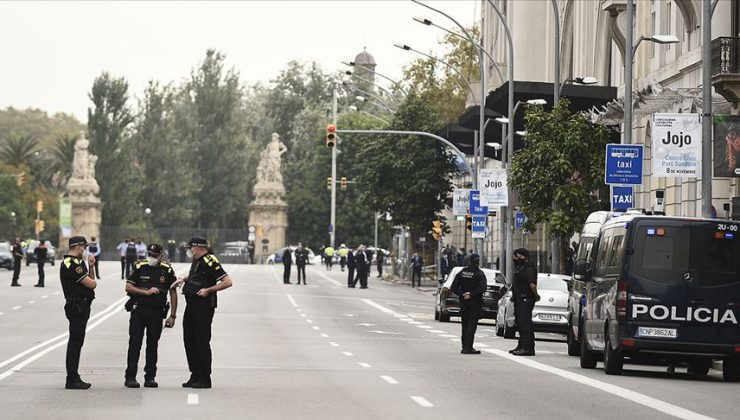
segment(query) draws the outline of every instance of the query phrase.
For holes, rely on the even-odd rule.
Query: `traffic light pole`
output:
[[[332,147],[331,186],[330,224],[330,245],[333,249],[335,246],[336,232],[336,204],[337,156],[337,146],[336,144]],[[336,127],[337,121],[338,105],[336,84],[334,84],[332,88],[332,122]]]

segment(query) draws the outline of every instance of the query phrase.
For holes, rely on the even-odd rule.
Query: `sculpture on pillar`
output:
[[[71,235],[82,235],[88,238],[94,236],[99,238],[101,219],[101,203],[98,197],[99,186],[95,177],[95,168],[97,157],[89,152],[89,141],[86,137],[85,132],[81,131],[75,145],[72,174],[67,184],[67,194],[72,207],[72,224]],[[65,246],[66,235],[60,238],[60,246]]]

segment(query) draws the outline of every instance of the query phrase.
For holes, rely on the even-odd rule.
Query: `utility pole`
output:
[[[711,64],[712,60],[711,51],[711,23],[713,8],[712,1],[706,0],[702,2],[703,6],[702,13],[702,28],[703,32],[702,49],[702,94],[703,98],[702,115],[702,202],[702,216],[706,218],[711,217],[712,209],[712,107],[712,103]]]
[[[330,245],[333,249],[335,246],[336,232],[336,196],[337,164],[337,148],[338,142],[332,147],[331,186],[330,225]],[[332,87],[332,122],[336,127],[337,123],[338,104],[336,82],[334,81]]]
[[[560,14],[557,0],[553,0],[551,1],[555,17],[555,23],[554,27],[555,31],[554,65],[553,98],[553,108],[557,107],[560,97]],[[557,236],[552,238],[551,248],[552,250],[552,272],[558,274],[560,273],[560,249],[561,239]],[[553,210],[558,211],[558,205],[553,202]]]
[[[625,39],[624,74],[625,89],[624,90],[624,113],[623,130],[624,134],[622,144],[631,144],[632,134],[632,82],[634,46],[633,42],[634,20],[634,5],[633,0],[627,0],[627,17]]]

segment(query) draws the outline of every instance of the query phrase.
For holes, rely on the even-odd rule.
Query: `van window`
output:
[[[690,261],[691,269],[696,271],[695,276],[699,284],[705,286],[716,286],[740,282],[740,245],[737,231],[726,231],[718,230],[718,222],[696,222],[692,224],[690,252],[691,256]]]
[[[596,259],[594,265],[594,269],[593,276],[597,278],[602,278],[606,275],[607,259],[607,255],[612,242],[613,236],[613,230],[609,230],[604,233],[602,238],[599,242]]]
[[[625,233],[624,228],[615,228],[614,233],[609,248],[607,259],[605,276],[611,279],[615,279],[619,277],[623,260],[624,252],[624,242]]]

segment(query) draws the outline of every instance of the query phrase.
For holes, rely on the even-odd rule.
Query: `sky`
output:
[[[50,1],[0,2],[0,108],[39,108],[51,114],[58,112],[72,113],[86,124],[89,91],[95,78],[103,71],[128,79],[132,96],[139,98],[148,81],[155,80],[165,83],[183,81],[205,55],[206,49],[213,48],[225,53],[227,65],[235,68],[246,85],[270,82],[291,60],[318,62],[325,71],[345,70],[340,61],[351,61],[364,48],[375,57],[379,73],[398,79],[404,66],[416,57],[413,53],[395,48],[393,43],[404,43],[422,51],[439,49],[438,43],[444,34],[438,29],[413,22],[412,17],[422,17],[452,29],[454,23],[428,9],[406,0],[364,1],[359,0],[301,1],[274,0],[270,1]],[[479,0],[433,1],[424,2],[448,14],[465,26],[471,25],[480,19]]]

